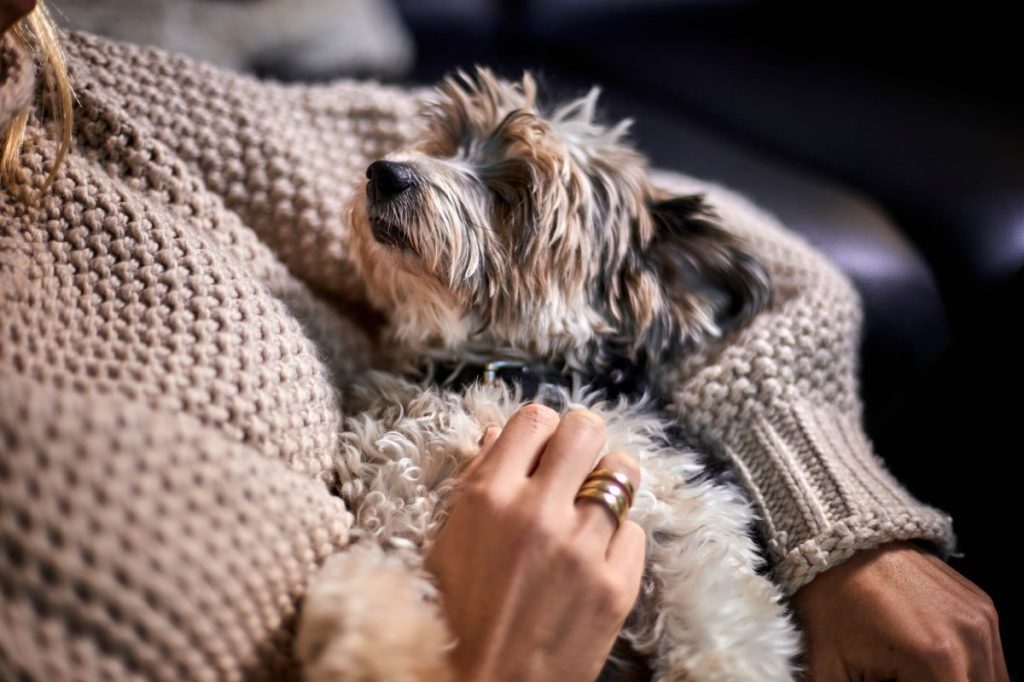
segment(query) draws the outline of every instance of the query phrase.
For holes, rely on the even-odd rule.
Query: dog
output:
[[[538,105],[536,84],[529,74],[513,83],[482,68],[446,78],[425,106],[426,134],[415,148],[395,152],[371,164],[349,203],[352,245],[372,305],[386,315],[386,358],[347,394],[344,448],[338,459],[339,491],[354,516],[353,536],[415,567],[443,519],[458,473],[477,453],[484,428],[502,424],[529,398],[561,408],[587,407],[606,419],[609,449],[629,452],[641,465],[642,481],[629,516],[647,532],[646,567],[638,600],[620,635],[620,643],[647,661],[657,680],[792,680],[800,641],[776,587],[759,571],[764,562],[751,535],[753,512],[736,484],[713,472],[712,462],[658,408],[658,365],[674,362],[692,348],[741,329],[771,302],[771,278],[741,241],[722,227],[702,196],[668,196],[650,183],[646,159],[625,141],[629,121],[606,127],[595,120],[597,89],[546,114]],[[601,679],[622,678],[626,662],[613,654]]]

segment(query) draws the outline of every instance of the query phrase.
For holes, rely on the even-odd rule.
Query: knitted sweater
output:
[[[370,341],[337,304],[361,296],[346,251],[342,203],[369,162],[417,135],[417,94],[369,83],[293,86],[265,83],[156,51],[73,33],[66,42],[77,99],[74,145],[51,190],[36,204],[17,187],[0,190],[0,675],[38,679],[226,679],[287,677],[296,671],[292,648],[295,618],[310,576],[329,555],[345,548],[353,518],[331,488],[330,461],[337,449],[347,377],[370,360]],[[773,577],[788,594],[858,550],[896,539],[926,539],[946,556],[955,548],[950,517],[912,498],[888,473],[863,432],[856,376],[861,307],[851,283],[820,254],[763,211],[726,189],[675,174],[660,174],[657,181],[671,191],[703,190],[727,227],[745,235],[774,279],[776,304],[742,333],[672,368],[678,417],[737,467],[758,512]],[[0,51],[0,130],[34,95],[31,63],[5,38]],[[22,159],[22,183],[41,186],[56,154],[53,136],[33,117]]]

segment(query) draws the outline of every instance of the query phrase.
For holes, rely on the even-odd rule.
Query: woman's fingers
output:
[[[559,416],[554,410],[539,404],[528,404],[512,415],[474,473],[474,478],[488,486],[504,487],[517,487],[525,481],[548,441],[559,426]]]
[[[1006,682],[1008,675],[1001,639],[998,615],[990,597],[977,585],[953,569],[940,558],[920,548],[913,546],[927,561],[921,566],[934,574],[939,584],[947,585],[947,592],[962,591],[962,603],[958,608],[963,620],[961,628],[965,640],[971,642],[970,648],[972,655],[969,676],[970,682],[991,680],[997,682]]]
[[[479,466],[493,446],[502,431],[498,426],[488,426],[485,429],[480,441],[480,449],[476,455],[466,464],[459,475],[463,481],[467,480],[474,475],[475,471]]]
[[[554,509],[563,509],[571,515],[575,506],[579,530],[586,536],[600,539],[603,548],[617,525],[613,512],[596,500],[574,500],[588,474],[594,469],[594,461],[606,442],[605,422],[596,414],[586,409],[574,410],[561,417],[552,409],[536,404],[530,404],[516,411],[502,429],[488,426],[481,440],[481,452],[466,466],[462,477],[464,482],[482,485],[502,498],[515,494],[515,489],[528,482],[533,486],[534,493],[550,502]],[[597,466],[625,474],[636,491],[640,477],[638,463],[628,455],[620,452],[607,455]]]
[[[571,509],[574,496],[605,442],[604,420],[589,410],[574,410],[560,418],[557,412],[540,404],[529,404],[517,411],[506,424],[501,434],[474,472],[474,479],[499,493],[509,494],[528,480],[532,481],[538,493],[565,509]]]
[[[992,663],[992,667],[993,679],[997,682],[1010,682],[1010,680],[1003,647],[1001,640],[1000,632],[997,620],[997,625],[995,631],[995,645],[994,650],[995,654]]]
[[[481,450],[466,467],[462,476],[463,482],[483,487],[498,499],[510,499],[521,485],[534,486],[533,494],[551,504],[552,513],[565,515],[567,522],[564,526],[582,543],[589,546],[594,556],[611,556],[610,544],[621,529],[613,510],[599,500],[575,498],[589,474],[595,469],[594,461],[606,441],[604,421],[590,410],[574,410],[562,417],[548,407],[532,404],[522,408],[511,417],[504,428],[488,427],[481,439]],[[636,459],[622,452],[612,452],[600,459],[596,467],[625,475],[632,487],[632,492],[613,482],[612,495],[619,488],[628,499],[640,486],[640,469]]]
[[[606,434],[604,422],[598,415],[588,410],[569,411],[563,418],[544,451],[531,478],[543,490],[541,494],[560,507],[571,508],[576,493],[591,470],[598,455],[605,444]]]
[[[487,426],[481,439],[481,454],[483,454],[491,448],[503,430],[499,427],[491,425],[493,426]]]
[[[613,534],[605,556],[610,572],[624,582],[620,593],[625,594],[625,601],[620,605],[627,614],[635,603],[639,591],[645,560],[645,547],[646,537],[642,528],[633,521],[626,520]]]

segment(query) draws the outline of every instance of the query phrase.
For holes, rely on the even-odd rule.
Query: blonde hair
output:
[[[43,193],[50,187],[70,147],[71,142],[73,115],[72,110],[73,96],[64,53],[59,40],[59,33],[44,3],[40,0],[36,8],[11,29],[14,39],[31,54],[40,66],[44,81],[43,103],[53,119],[60,141],[59,151],[43,188]],[[30,112],[27,108],[15,116],[3,136],[0,151],[0,177],[5,185],[14,183]]]

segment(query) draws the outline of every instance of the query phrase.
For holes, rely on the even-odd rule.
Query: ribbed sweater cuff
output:
[[[775,406],[770,417],[758,417],[735,429],[725,443],[725,451],[737,467],[759,516],[760,530],[765,540],[774,581],[790,596],[820,573],[839,564],[858,551],[892,541],[913,539],[929,541],[944,559],[955,553],[956,541],[950,516],[915,499],[893,478],[853,417],[829,408],[800,402]]]

